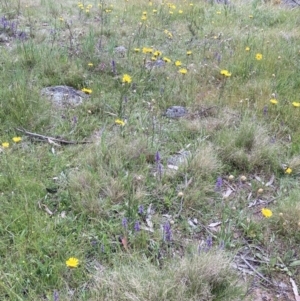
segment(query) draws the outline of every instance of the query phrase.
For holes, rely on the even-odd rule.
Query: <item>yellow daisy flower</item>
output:
[[[266,208],[262,208],[261,211],[262,215],[267,218],[270,218],[273,214],[271,210]]]
[[[132,79],[130,75],[126,74],[124,74],[122,80],[123,83],[128,83],[128,84],[132,82]]]
[[[291,174],[292,172],[292,168],[288,167],[287,169],[286,167],[285,173],[287,174]]]
[[[182,65],[181,61],[177,60],[175,63],[176,66],[178,67]]]
[[[66,262],[67,267],[72,268],[77,268],[79,264],[79,260],[77,258],[73,257],[69,258]]]
[[[20,142],[22,139],[21,137],[13,137],[12,140],[16,143]]]
[[[262,60],[263,56],[261,53],[257,53],[255,57],[257,61],[258,59],[258,61],[261,60]]]
[[[278,102],[278,100],[274,98],[272,98],[271,100],[270,98],[270,103],[274,104],[275,106]]]
[[[183,68],[181,68],[181,70],[180,68],[178,72],[184,75],[187,74],[187,69]]]
[[[7,142],[3,142],[2,145],[3,148],[9,148],[9,143]]]
[[[115,124],[123,126],[125,125],[125,122],[124,121],[120,119],[116,119],[115,122]]]

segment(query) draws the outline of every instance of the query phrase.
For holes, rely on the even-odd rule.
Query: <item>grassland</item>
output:
[[[300,223],[299,186],[300,158],[300,31],[300,14],[297,6],[293,9],[276,1],[232,1],[229,5],[210,1],[88,1],[0,0],[0,167],[0,267],[0,300],[243,300],[260,300],[251,293],[257,288],[279,300],[292,300],[290,278],[300,285],[299,261]],[[87,96],[80,105],[56,105],[41,93],[42,88],[59,85],[85,91]],[[170,119],[166,112],[172,106],[180,106],[186,109],[184,116]]]

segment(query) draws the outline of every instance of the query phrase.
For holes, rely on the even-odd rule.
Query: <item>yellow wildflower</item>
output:
[[[155,56],[159,56],[163,53],[160,51],[156,51],[152,54]]]
[[[217,11],[216,14],[220,15],[221,13],[221,11]]]
[[[128,84],[132,82],[132,79],[130,75],[126,74],[124,74],[122,80],[123,83],[128,83]]]
[[[167,62],[165,63],[170,63],[171,61],[172,60],[167,57],[163,57],[163,61]]]
[[[187,55],[191,55],[192,54],[192,50],[191,52],[190,50],[186,52]]]
[[[271,101],[270,102],[275,105],[278,103],[278,100],[274,98],[273,98],[269,100]]]
[[[79,264],[79,260],[77,258],[73,257],[69,258],[66,262],[67,267],[72,268],[77,268]]]
[[[187,74],[187,69],[183,68],[181,68],[180,70],[179,68],[179,73],[183,74],[183,75]]]
[[[230,77],[231,75],[231,73],[227,70],[224,69],[220,71],[220,74],[225,76],[226,77]]]
[[[153,9],[153,13],[157,13],[157,10],[155,9]]]
[[[119,125],[124,126],[125,124],[125,122],[124,121],[120,119],[116,119],[115,122],[118,126]]]
[[[93,63],[88,63],[89,68],[90,67],[93,67]]]
[[[245,49],[245,51],[250,51],[250,47],[247,46]]]
[[[81,91],[87,94],[91,94],[92,92],[92,90],[87,88],[83,88],[82,90],[81,88]]]
[[[181,61],[177,60],[175,63],[176,66],[178,67],[182,65]]]
[[[2,145],[3,148],[9,148],[9,143],[7,142],[3,142]]]
[[[291,104],[295,107],[300,107],[300,102],[294,102]]]
[[[12,140],[16,143],[20,142],[22,139],[21,137],[13,137]]]
[[[178,13],[181,14],[184,12],[181,10],[179,10]]]
[[[270,218],[273,214],[271,210],[266,208],[262,208],[261,211],[262,215],[267,218]]]
[[[262,60],[263,56],[261,53],[257,53],[255,57],[257,61],[258,60]]]
[[[134,48],[135,53],[136,52],[140,52],[140,48]]]
[[[143,46],[142,52],[146,54],[148,53],[152,53],[153,51],[153,49],[152,48],[144,47]]]
[[[291,174],[292,172],[292,168],[288,167],[287,169],[286,167],[285,173],[287,174]]]
[[[141,18],[141,20],[145,21],[146,19],[147,21],[147,16],[143,15]]]

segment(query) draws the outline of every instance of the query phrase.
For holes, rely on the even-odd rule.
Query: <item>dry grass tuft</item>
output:
[[[237,274],[230,268],[230,259],[224,251],[212,251],[207,253],[203,253],[187,256],[179,260],[175,259],[168,263],[162,268],[156,267],[147,260],[143,259],[139,262],[135,260],[131,264],[119,265],[111,270],[106,270],[95,277],[95,288],[97,292],[97,300],[114,300],[123,301],[136,300],[145,301],[170,300],[179,301],[196,300],[200,301],[221,300],[239,300],[243,294],[243,290],[237,279]]]
[[[263,170],[267,172],[271,170],[279,170],[280,166],[279,154],[280,152],[280,145],[273,141],[272,140],[271,136],[268,135],[266,128],[254,121],[247,120],[242,122],[238,128],[235,131],[226,129],[219,132],[216,138],[219,144],[218,152],[223,161],[228,163],[240,170],[250,171],[257,170]]]
[[[299,193],[299,189],[292,189],[288,197],[284,198],[280,203],[274,215],[273,224],[275,228],[274,230],[281,235],[290,237],[296,242],[299,243],[300,241],[300,231],[299,233],[300,225],[300,214]]]
[[[209,179],[216,176],[217,174],[221,172],[222,168],[222,163],[219,159],[217,155],[217,153],[213,147],[210,143],[204,143],[199,145],[193,157],[190,162],[189,167],[190,172],[198,179]]]

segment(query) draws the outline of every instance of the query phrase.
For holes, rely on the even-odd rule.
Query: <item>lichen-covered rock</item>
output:
[[[177,118],[185,116],[187,113],[187,109],[185,107],[179,106],[170,106],[163,115],[169,118]]]
[[[162,60],[158,59],[160,60],[152,61],[147,61],[145,65],[146,69],[151,69],[155,68],[164,67],[166,63]]]
[[[182,151],[168,158],[167,163],[168,165],[177,166],[177,167],[182,164],[187,162],[188,158],[191,156],[191,152],[189,151]]]
[[[47,87],[42,89],[41,91],[41,95],[46,97],[54,104],[58,106],[65,106],[69,105],[74,106],[80,105],[83,101],[83,99],[88,97],[88,95],[81,91],[68,86],[50,86],[52,87]]]

